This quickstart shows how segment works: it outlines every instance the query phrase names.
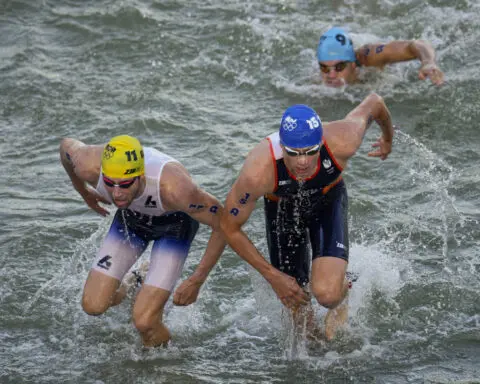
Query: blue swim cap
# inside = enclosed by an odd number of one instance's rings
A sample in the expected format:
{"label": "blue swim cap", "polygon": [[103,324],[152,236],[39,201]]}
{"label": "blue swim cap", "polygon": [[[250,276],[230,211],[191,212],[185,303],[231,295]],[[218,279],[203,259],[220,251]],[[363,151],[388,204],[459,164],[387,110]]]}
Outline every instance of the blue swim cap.
{"label": "blue swim cap", "polygon": [[325,61],[338,60],[352,62],[356,62],[356,57],[352,42],[352,41],[346,32],[342,28],[334,27],[323,34],[320,38],[317,50],[317,57],[318,61]]}
{"label": "blue swim cap", "polygon": [[316,112],[311,108],[305,105],[298,104],[290,107],[283,114],[279,130],[280,142],[282,145],[294,148],[303,148],[313,146],[318,144],[321,142],[323,134],[323,129],[321,121]]}

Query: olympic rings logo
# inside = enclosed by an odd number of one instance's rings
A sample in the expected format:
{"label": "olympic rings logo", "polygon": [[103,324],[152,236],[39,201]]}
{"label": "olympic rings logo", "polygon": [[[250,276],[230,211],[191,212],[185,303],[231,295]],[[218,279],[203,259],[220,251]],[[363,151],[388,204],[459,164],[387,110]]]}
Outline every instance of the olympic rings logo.
{"label": "olympic rings logo", "polygon": [[287,116],[284,120],[282,127],[285,131],[292,131],[296,129],[297,127],[297,120],[292,118],[291,116]]}
{"label": "olympic rings logo", "polygon": [[108,160],[113,157],[114,154],[116,150],[116,147],[114,147],[109,144],[108,143],[104,149],[103,156],[103,158],[106,160]]}

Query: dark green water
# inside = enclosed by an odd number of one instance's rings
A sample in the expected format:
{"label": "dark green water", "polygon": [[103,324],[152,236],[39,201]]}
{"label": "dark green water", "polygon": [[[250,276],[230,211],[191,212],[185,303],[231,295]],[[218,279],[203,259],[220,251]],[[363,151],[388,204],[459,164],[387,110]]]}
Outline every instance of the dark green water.
{"label": "dark green water", "polygon": [[[0,383],[480,383],[480,259],[479,255],[480,129],[479,124],[480,4],[475,0],[401,0],[348,0],[327,2],[289,1],[66,1],[0,1],[0,150],[2,155],[0,197],[0,345]],[[166,322],[175,337],[169,349],[144,350],[130,320],[131,299],[97,319],[84,315],[79,304],[83,285],[96,250],[111,223],[89,210],[71,186],[59,161],[58,147],[61,137],[74,137],[89,143],[102,143],[114,135],[128,133],[184,162],[200,185],[223,200],[250,147],[276,129],[284,109],[295,102],[312,105],[325,121],[340,119],[373,89],[384,97],[398,129],[392,154],[385,163],[365,156],[380,131],[374,125],[346,173],[350,199],[351,268],[361,273],[350,297],[351,313],[347,331],[332,344],[290,346],[288,328],[281,318],[281,306],[267,284],[231,251],[227,250],[207,282],[197,303],[187,308],[167,307]],[[417,62],[391,66],[373,82],[340,92],[320,86],[314,53],[319,35],[332,24],[348,26],[356,46],[367,42],[419,38],[431,40],[448,81],[441,89],[417,80]],[[258,208],[245,228],[262,251],[266,251],[262,211]],[[202,227],[186,265],[185,276],[193,270],[206,243],[209,231]]]}

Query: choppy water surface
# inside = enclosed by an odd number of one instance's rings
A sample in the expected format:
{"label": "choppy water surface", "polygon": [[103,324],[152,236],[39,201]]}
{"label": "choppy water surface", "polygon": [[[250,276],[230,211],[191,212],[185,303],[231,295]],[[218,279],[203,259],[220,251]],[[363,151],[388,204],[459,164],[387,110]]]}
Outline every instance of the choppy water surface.
{"label": "choppy water surface", "polygon": [[[48,1],[4,0],[0,5],[0,149],[2,153],[0,295],[0,383],[358,383],[480,383],[479,216],[479,121],[480,7],[478,1],[348,0],[330,2],[258,1]],[[341,118],[372,89],[384,96],[398,127],[393,153],[385,163],[365,156],[380,131],[373,126],[346,173],[350,200],[351,266],[361,276],[350,295],[351,315],[347,329],[334,343],[293,343],[278,300],[260,276],[228,249],[203,288],[197,304],[181,309],[168,304],[166,321],[175,338],[168,349],[144,349],[130,320],[131,299],[98,318],[89,317],[80,310],[81,291],[92,259],[111,222],[89,210],[73,189],[59,161],[58,147],[61,137],[74,137],[89,143],[102,143],[114,135],[128,133],[184,162],[200,185],[223,200],[250,147],[276,128],[284,109],[295,102],[312,105],[325,121]],[[314,53],[319,35],[334,23],[349,28],[356,46],[371,41],[422,38],[432,41],[448,82],[441,89],[417,80],[418,63],[413,62],[392,66],[369,83],[339,92],[320,85]],[[266,251],[261,204],[245,228],[260,250]],[[186,265],[185,276],[194,269],[208,238],[209,231],[202,226]]]}

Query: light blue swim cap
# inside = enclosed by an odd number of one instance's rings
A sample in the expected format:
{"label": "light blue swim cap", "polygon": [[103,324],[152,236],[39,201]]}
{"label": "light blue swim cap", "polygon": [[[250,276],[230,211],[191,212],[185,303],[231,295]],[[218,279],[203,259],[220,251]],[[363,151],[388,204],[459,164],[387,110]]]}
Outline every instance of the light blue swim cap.
{"label": "light blue swim cap", "polygon": [[356,62],[356,57],[352,42],[352,41],[346,32],[342,28],[334,27],[323,34],[320,38],[317,50],[317,57],[318,61],[327,61],[338,60],[352,62]]}
{"label": "light blue swim cap", "polygon": [[281,144],[288,147],[297,148],[311,147],[320,143],[323,135],[323,129],[321,121],[316,112],[311,108],[305,105],[298,104],[287,108],[282,117],[279,133]]}

